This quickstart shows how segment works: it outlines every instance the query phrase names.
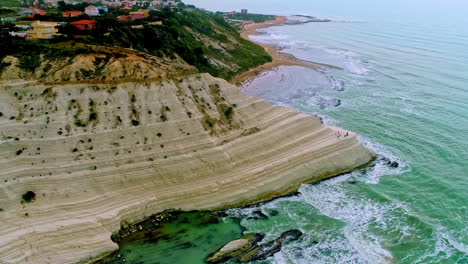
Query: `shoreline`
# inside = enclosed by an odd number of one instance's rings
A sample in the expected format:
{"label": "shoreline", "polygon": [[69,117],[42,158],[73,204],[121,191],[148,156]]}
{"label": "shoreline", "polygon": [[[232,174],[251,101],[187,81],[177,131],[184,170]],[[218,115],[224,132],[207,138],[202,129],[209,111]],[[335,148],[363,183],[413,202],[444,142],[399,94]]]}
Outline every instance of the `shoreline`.
{"label": "shoreline", "polygon": [[243,83],[256,77],[261,73],[272,70],[280,66],[299,66],[313,69],[329,65],[324,65],[306,61],[296,58],[292,55],[281,53],[279,48],[272,45],[262,43],[254,41],[249,38],[250,36],[259,35],[258,29],[274,26],[287,25],[287,17],[283,16],[278,16],[273,20],[260,23],[245,23],[242,27],[241,37],[258,45],[263,47],[267,53],[272,57],[272,61],[258,66],[248,70],[233,77],[229,82],[238,86],[239,86]]}

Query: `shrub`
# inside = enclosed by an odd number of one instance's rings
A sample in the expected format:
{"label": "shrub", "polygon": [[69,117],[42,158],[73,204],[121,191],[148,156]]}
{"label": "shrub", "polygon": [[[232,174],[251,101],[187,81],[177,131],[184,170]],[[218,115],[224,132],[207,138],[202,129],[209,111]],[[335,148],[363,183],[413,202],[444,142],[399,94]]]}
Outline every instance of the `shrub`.
{"label": "shrub", "polygon": [[89,119],[91,121],[97,120],[97,113],[93,112],[91,114],[90,112]]}
{"label": "shrub", "polygon": [[224,112],[224,114],[227,118],[231,118],[234,112],[233,108],[231,107],[227,108]]}
{"label": "shrub", "polygon": [[80,119],[76,119],[74,123],[76,126],[81,127],[86,127],[86,124],[81,121]]}
{"label": "shrub", "polygon": [[19,62],[18,67],[24,70],[29,72],[33,72],[41,63],[40,58],[37,54],[32,54],[30,55],[20,55],[18,56]]}
{"label": "shrub", "polygon": [[137,126],[141,123],[140,122],[136,120],[132,120],[131,122],[133,126]]}
{"label": "shrub", "polygon": [[28,203],[34,201],[36,197],[36,194],[32,191],[28,191],[22,195],[22,198],[24,202]]}

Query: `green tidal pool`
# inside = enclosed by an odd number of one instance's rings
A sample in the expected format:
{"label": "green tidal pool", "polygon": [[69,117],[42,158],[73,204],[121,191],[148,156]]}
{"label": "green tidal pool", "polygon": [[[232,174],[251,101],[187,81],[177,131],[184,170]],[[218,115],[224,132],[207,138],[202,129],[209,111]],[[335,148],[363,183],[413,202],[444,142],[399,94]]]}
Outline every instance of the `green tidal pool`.
{"label": "green tidal pool", "polygon": [[215,251],[225,244],[240,237],[242,233],[242,227],[232,218],[218,218],[210,213],[198,212],[190,212],[188,213],[182,213],[173,221],[167,223],[163,223],[160,228],[150,233],[142,233],[137,235],[143,237],[128,241],[124,240],[120,243],[120,249],[118,254],[121,257],[106,263],[111,264],[129,263],[134,264],[172,264],[181,263],[200,264],[205,263],[203,260],[206,256]]}

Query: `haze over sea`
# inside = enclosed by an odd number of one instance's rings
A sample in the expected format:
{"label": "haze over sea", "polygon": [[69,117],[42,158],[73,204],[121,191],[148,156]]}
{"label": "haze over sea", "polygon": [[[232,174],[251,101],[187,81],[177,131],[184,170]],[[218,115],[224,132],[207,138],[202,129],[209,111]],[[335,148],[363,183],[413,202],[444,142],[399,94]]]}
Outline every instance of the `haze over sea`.
{"label": "haze over sea", "polygon": [[[210,0],[186,1],[213,10],[238,10],[245,7],[254,12],[286,15],[301,14],[333,19],[341,22],[317,23],[273,27],[261,30],[265,34],[254,36],[254,40],[279,46],[286,52],[305,60],[336,66],[342,69],[335,70],[326,68],[315,71],[298,67],[283,67],[263,75],[242,87],[247,94],[263,98],[274,104],[290,107],[302,112],[319,115],[328,123],[356,132],[380,156],[375,166],[313,185],[304,185],[297,196],[282,198],[250,208],[228,210],[229,215],[243,218],[241,224],[249,231],[267,233],[266,241],[273,239],[286,230],[299,229],[306,233],[305,237],[286,246],[271,259],[260,263],[435,263],[439,264],[468,263],[468,74],[468,2],[451,0],[414,0],[374,1],[248,0],[228,1]],[[158,259],[159,263],[203,263],[175,243],[151,247],[152,253],[161,252],[168,259]],[[229,221],[209,230],[212,234],[217,232],[227,240],[234,239],[239,231]],[[268,219],[248,219],[256,209],[268,215]],[[192,232],[194,243],[203,236]],[[388,161],[397,161],[398,167],[390,166]]]}

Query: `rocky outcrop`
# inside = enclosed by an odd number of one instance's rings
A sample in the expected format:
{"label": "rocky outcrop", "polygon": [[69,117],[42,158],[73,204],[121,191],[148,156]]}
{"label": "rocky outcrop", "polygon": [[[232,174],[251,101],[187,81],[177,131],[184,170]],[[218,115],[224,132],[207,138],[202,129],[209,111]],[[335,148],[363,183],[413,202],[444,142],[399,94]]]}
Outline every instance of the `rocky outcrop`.
{"label": "rocky outcrop", "polygon": [[[286,108],[273,106],[262,100],[243,95],[238,88],[207,74],[196,74],[168,81],[122,82],[111,84],[88,83],[52,85],[9,81],[0,86],[0,209],[0,263],[74,263],[118,248],[111,238],[120,228],[168,209],[193,210],[224,208],[263,200],[295,190],[301,183],[320,180],[362,166],[373,159],[373,154],[363,147],[354,133],[350,132],[344,137],[346,131],[321,124],[319,118],[298,113]],[[34,199],[23,201],[23,194],[34,192]]]}
{"label": "rocky outcrop", "polygon": [[221,263],[238,256],[251,248],[256,245],[257,242],[263,239],[264,235],[259,233],[249,233],[236,240],[230,242],[217,251],[205,260],[209,263]]}
{"label": "rocky outcrop", "polygon": [[238,261],[242,263],[254,261],[259,261],[264,260],[272,256],[276,253],[280,251],[283,245],[283,244],[300,239],[303,235],[300,230],[288,230],[283,233],[276,239],[272,241],[256,246],[241,256]]}

